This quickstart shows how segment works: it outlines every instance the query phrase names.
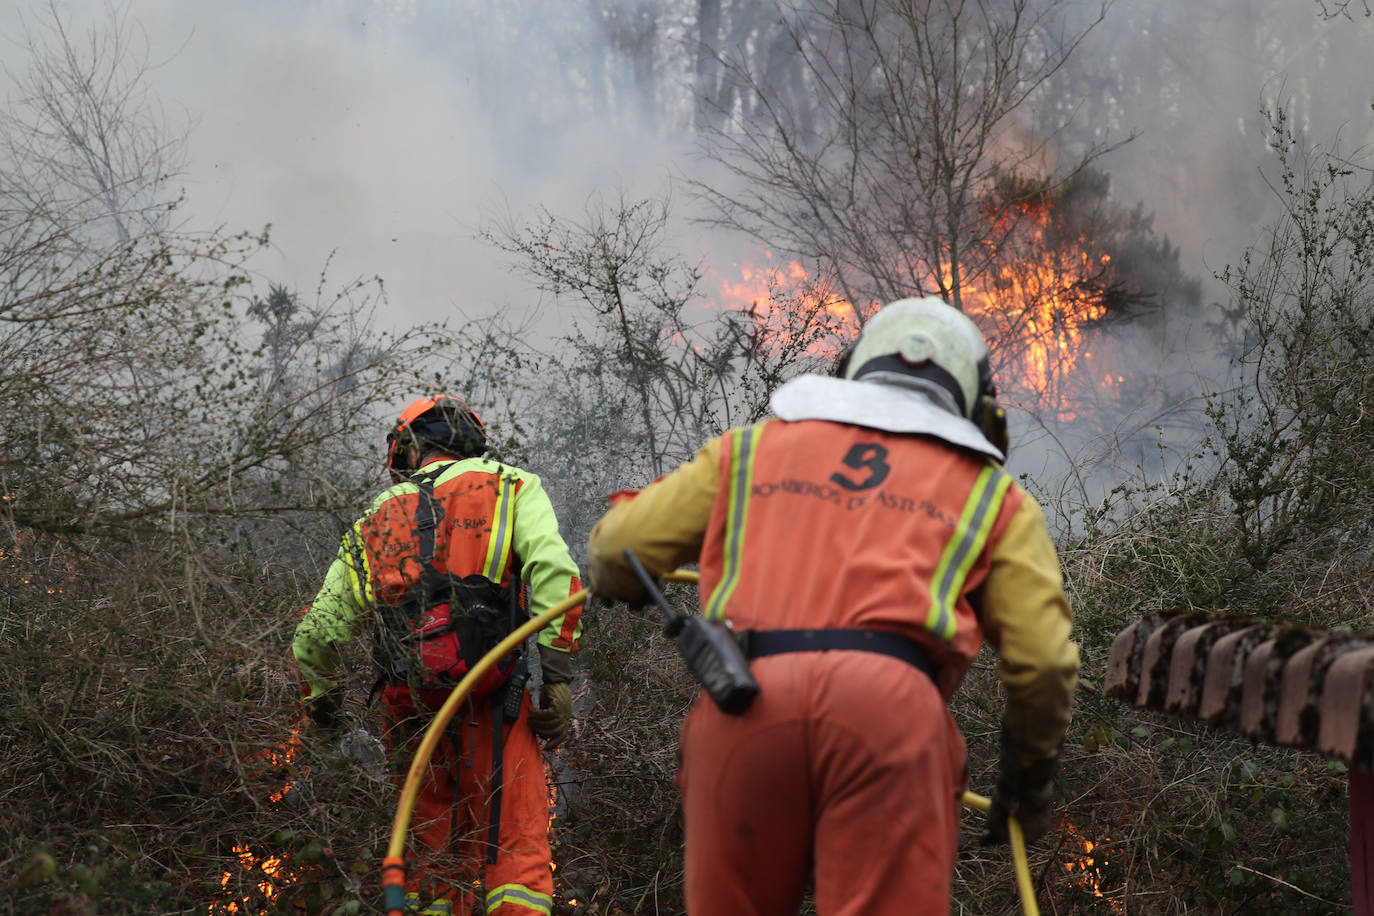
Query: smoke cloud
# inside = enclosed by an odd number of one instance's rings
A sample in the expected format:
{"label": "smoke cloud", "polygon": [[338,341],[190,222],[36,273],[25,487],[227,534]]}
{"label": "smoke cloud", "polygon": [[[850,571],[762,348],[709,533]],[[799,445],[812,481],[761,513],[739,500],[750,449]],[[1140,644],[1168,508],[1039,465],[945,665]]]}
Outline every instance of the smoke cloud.
{"label": "smoke cloud", "polygon": [[[697,4],[689,0],[565,3],[396,0],[314,0],[302,3],[249,0],[233,4],[134,0],[120,8],[145,39],[153,89],[171,116],[190,127],[185,185],[192,224],[251,230],[272,224],[273,251],[257,264],[264,279],[311,292],[332,257],[326,290],[356,277],[380,276],[386,283],[394,322],[475,317],[534,304],[529,288],[473,232],[493,214],[527,215],[533,206],[574,214],[595,194],[660,194],[674,172],[701,173],[692,151],[692,40]],[[1117,201],[1155,214],[1154,229],[1180,246],[1183,269],[1203,279],[1206,301],[1225,299],[1210,273],[1236,260],[1275,211],[1262,171],[1270,165],[1260,107],[1283,105],[1310,142],[1328,144],[1339,135],[1349,151],[1374,143],[1369,58],[1374,21],[1363,16],[1324,18],[1318,3],[1250,0],[1224,4],[1121,2],[1082,45],[1070,68],[1078,114],[1064,149],[1138,135],[1102,159]],[[42,21],[42,6],[17,4],[0,12],[0,56],[10,75],[23,72],[25,24]],[[1217,370],[1205,353],[1180,353],[1188,328],[1144,357],[1158,367],[1167,349],[1172,373],[1193,383]],[[76,31],[102,26],[110,12],[97,0],[75,0],[59,7]],[[712,247],[729,253],[729,243],[682,231],[688,260]],[[1073,12],[1091,16],[1099,6],[1085,1],[1071,4]],[[1026,449],[1027,471],[1044,466],[1044,457]]]}
{"label": "smoke cloud", "polygon": [[[528,294],[472,235],[484,218],[508,209],[518,215],[537,203],[558,210],[579,206],[594,191],[614,187],[660,190],[680,150],[604,104],[597,111],[588,98],[615,96],[607,61],[615,55],[588,30],[595,22],[581,5],[567,18],[558,4],[347,2],[192,4],[163,0],[136,0],[117,10],[131,25],[151,64],[150,85],[170,121],[189,127],[185,186],[191,225],[255,231],[270,223],[274,251],[257,264],[265,279],[312,291],[331,256],[328,287],[356,277],[383,277],[396,322],[477,316],[516,302]],[[0,53],[11,76],[23,74],[25,28],[42,27],[47,11],[37,3],[0,11]],[[106,4],[82,1],[58,7],[76,35],[109,22]]]}
{"label": "smoke cloud", "polygon": [[[134,0],[117,8],[145,37],[153,87],[171,115],[182,111],[190,125],[186,186],[196,221],[249,230],[271,222],[278,253],[261,268],[275,279],[310,288],[331,251],[338,276],[382,275],[399,318],[428,318],[500,307],[517,288],[471,231],[486,213],[541,204],[557,210],[578,207],[590,195],[624,185],[651,194],[676,170],[689,170],[693,2],[552,4],[526,0],[498,4],[412,0],[316,0],[306,3],[187,4],[168,0]],[[1350,148],[1374,141],[1368,56],[1374,29],[1366,16],[1323,18],[1317,3],[1245,0],[1204,10],[1191,3],[1116,3],[1077,54],[1075,78],[1087,82],[1076,124],[1082,140],[1139,136],[1103,159],[1117,196],[1126,206],[1138,201],[1157,215],[1156,229],[1182,246],[1187,267],[1204,275],[1235,258],[1269,205],[1260,174],[1266,140],[1256,113],[1262,104],[1286,103],[1312,140],[1323,143],[1341,129]],[[38,23],[45,11],[34,2],[0,11],[0,53],[10,73],[22,72],[24,22]],[[105,2],[74,0],[58,7],[78,31],[109,20]],[[1085,16],[1098,4],[1074,3]]]}

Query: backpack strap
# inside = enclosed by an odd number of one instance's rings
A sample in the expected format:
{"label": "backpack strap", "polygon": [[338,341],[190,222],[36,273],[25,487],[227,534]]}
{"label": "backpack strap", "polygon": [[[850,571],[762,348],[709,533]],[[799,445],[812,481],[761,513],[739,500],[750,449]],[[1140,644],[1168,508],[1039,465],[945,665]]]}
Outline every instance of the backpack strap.
{"label": "backpack strap", "polygon": [[[388,685],[406,682],[411,659],[406,647],[428,639],[436,639],[451,632],[457,634],[463,662],[470,671],[500,638],[514,631],[520,606],[521,570],[519,557],[512,552],[508,569],[512,587],[504,592],[498,583],[478,573],[458,579],[451,573],[439,573],[434,562],[438,548],[437,531],[445,517],[443,502],[434,495],[435,481],[448,469],[448,462],[412,473],[409,480],[416,485],[419,495],[413,522],[421,575],[396,605],[378,605],[378,625],[374,631],[374,661],[381,674],[370,692],[373,699]],[[443,602],[451,606],[449,625],[422,634],[411,630],[419,612]],[[518,661],[522,654],[517,647],[507,657]],[[508,662],[507,678],[515,664]]]}
{"label": "backpack strap", "polygon": [[500,836],[502,791],[504,779],[503,767],[504,755],[504,692],[498,690],[489,710],[492,724],[492,756],[490,778],[489,807],[486,862],[490,865],[496,865],[498,857]]}
{"label": "backpack strap", "polygon": [[[420,498],[417,505],[414,523],[419,546],[419,558],[425,575],[439,577],[433,563],[436,550],[436,530],[444,515],[442,506],[434,497],[434,483],[447,467],[447,463],[410,474],[410,480],[418,486]],[[369,706],[387,684],[406,675],[406,660],[402,653],[382,653],[376,660],[380,674],[369,692]],[[403,640],[409,628],[407,615],[398,607],[385,607],[381,609],[382,617],[381,626],[387,630],[386,637],[378,631],[375,644],[380,647],[388,640]]]}
{"label": "backpack strap", "polygon": [[510,562],[508,568],[509,585],[508,589],[510,598],[509,605],[509,626],[512,633],[519,624],[519,614],[523,589],[523,570],[520,556],[512,549]]}
{"label": "backpack strap", "polygon": [[419,546],[419,559],[426,573],[436,572],[432,564],[436,550],[436,533],[439,523],[443,517],[443,509],[434,496],[434,482],[445,468],[441,467],[426,471],[422,470],[411,476],[411,480],[419,488],[419,496],[414,523]]}

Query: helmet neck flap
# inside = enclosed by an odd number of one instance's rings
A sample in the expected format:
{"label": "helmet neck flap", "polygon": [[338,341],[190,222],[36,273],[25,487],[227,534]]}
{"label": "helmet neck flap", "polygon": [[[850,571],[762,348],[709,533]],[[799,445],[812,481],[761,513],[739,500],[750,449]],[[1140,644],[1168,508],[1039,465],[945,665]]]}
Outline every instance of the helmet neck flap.
{"label": "helmet neck flap", "polygon": [[[1008,445],[1004,412],[998,403],[989,365],[988,350],[980,330],[966,315],[936,297],[893,301],[869,319],[858,339],[835,368],[836,379],[824,384],[817,380],[782,386],[773,398],[775,412],[784,419],[812,417],[838,420],[898,432],[921,432],[1004,460]],[[864,387],[851,390],[844,386],[858,382]],[[806,399],[829,401],[806,406]]]}

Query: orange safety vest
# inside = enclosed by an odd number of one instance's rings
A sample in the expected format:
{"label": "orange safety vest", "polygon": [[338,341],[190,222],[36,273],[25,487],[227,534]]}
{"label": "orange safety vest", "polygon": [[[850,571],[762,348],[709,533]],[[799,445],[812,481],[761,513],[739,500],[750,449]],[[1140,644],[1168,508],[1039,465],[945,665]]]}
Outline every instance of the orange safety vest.
{"label": "orange safety vest", "polygon": [[720,454],[720,482],[702,547],[700,589],[704,616],[729,620],[738,629],[875,628],[914,639],[926,647],[937,669],[940,689],[948,700],[979,650],[982,634],[970,596],[989,574],[989,551],[1025,497],[1006,472],[986,458],[923,436],[895,434],[824,420],[773,421],[725,433]]}
{"label": "orange safety vest", "polygon": [[[477,573],[504,587],[508,585],[512,556],[511,547],[515,498],[523,482],[515,475],[466,470],[456,473],[453,463],[441,465],[434,489],[437,513],[435,539],[437,547],[432,563],[437,571],[460,577]],[[358,521],[346,539],[353,558],[354,592],[362,604],[394,603],[424,575],[416,521],[421,497],[417,487],[391,496]]]}

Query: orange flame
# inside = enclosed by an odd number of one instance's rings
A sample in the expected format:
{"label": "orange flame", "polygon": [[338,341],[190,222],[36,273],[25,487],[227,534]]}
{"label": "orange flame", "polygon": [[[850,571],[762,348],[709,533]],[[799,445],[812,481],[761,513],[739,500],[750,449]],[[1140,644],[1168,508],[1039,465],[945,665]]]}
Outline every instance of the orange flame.
{"label": "orange flame", "polygon": [[999,362],[999,375],[1015,381],[1039,406],[1067,421],[1075,418],[1076,383],[1081,380],[1114,393],[1125,377],[1095,366],[1096,357],[1089,345],[1091,328],[1108,315],[1107,294],[1116,281],[1110,255],[1100,250],[1086,236],[1046,238],[1054,214],[1039,201],[1022,207],[1023,225],[986,288],[967,286],[962,292],[965,309],[985,330]]}
{"label": "orange flame", "polygon": [[[65,583],[70,579],[75,579],[79,574],[78,568],[70,561],[64,562],[58,561],[55,556],[50,556],[50,563],[40,576],[21,575],[14,571],[19,569],[19,560],[33,556],[32,552],[25,553],[23,546],[31,543],[38,547],[49,536],[45,533],[31,533],[20,531],[13,534],[14,544],[7,550],[0,546],[0,559],[9,559],[7,566],[13,576],[23,585],[31,585],[43,588],[45,593],[50,596],[65,594]],[[0,497],[6,501],[15,498],[13,493]]]}
{"label": "orange flame", "polygon": [[1097,842],[1083,838],[1075,825],[1066,820],[1061,822],[1060,827],[1068,847],[1081,849],[1082,855],[1064,863],[1064,869],[1081,889],[1091,892],[1095,898],[1099,898],[1114,912],[1121,913],[1125,912],[1123,903],[1117,897],[1125,888],[1113,892],[1109,889],[1104,890],[1104,870],[1109,863],[1108,852],[1111,837],[1106,837]]}
{"label": "orange flame", "polygon": [[[233,850],[242,869],[248,872],[259,871],[262,875],[255,887],[268,904],[255,911],[260,916],[264,916],[272,911],[270,903],[278,897],[281,888],[301,881],[305,875],[304,869],[293,869],[285,856],[274,855],[258,856],[247,843],[233,846]],[[284,746],[263,748],[259,756],[266,765],[273,768],[282,767],[293,763],[300,748],[300,728],[293,730]],[[251,905],[248,899],[238,899],[220,903],[212,903],[208,909],[208,916],[229,916],[233,914],[247,916]],[[268,797],[276,804],[292,789],[294,783],[289,781]],[[226,870],[221,877],[221,890],[224,895],[234,894],[229,887],[235,873]]]}
{"label": "orange flame", "polygon": [[[559,879],[556,873],[558,869],[558,863],[552,859],[552,851],[556,849],[555,836],[555,823],[558,817],[559,789],[557,776],[550,761],[546,760],[544,764],[544,771],[546,782],[546,795],[549,812],[548,825],[548,839],[551,852],[550,869],[554,874],[554,896],[556,900],[560,894]],[[561,758],[563,750],[560,746],[552,752],[552,757],[556,759]],[[577,899],[568,900],[569,906],[577,906]],[[579,693],[585,692],[586,687],[579,687]]]}
{"label": "orange flame", "polygon": [[[1013,239],[993,276],[981,285],[965,283],[960,291],[963,308],[984,330],[997,362],[998,376],[1011,382],[1035,404],[1067,421],[1075,419],[1083,386],[1116,395],[1125,378],[1101,365],[1101,357],[1090,346],[1093,326],[1108,315],[1107,294],[1116,280],[1109,254],[1099,250],[1087,237],[1046,239],[1053,213],[1039,203],[1024,207],[1025,224]],[[766,249],[761,255],[762,266],[736,265],[740,280],[719,280],[720,300],[724,306],[756,312],[765,335],[785,329],[783,309],[799,312],[816,307],[830,323],[837,337],[852,338],[857,317],[871,314],[880,303],[850,303],[794,260],[779,264]],[[946,288],[951,282],[949,267],[943,266]],[[812,350],[811,355],[838,355],[827,350]]]}
{"label": "orange flame", "polygon": [[[265,876],[257,881],[256,887],[269,903],[277,897],[280,887],[300,880],[301,875],[290,868],[284,857],[277,856],[257,857],[246,843],[232,847],[244,871],[260,871]],[[234,914],[247,913],[247,900],[211,905],[209,914]],[[222,875],[221,887],[227,894],[233,872],[226,872]],[[258,911],[262,914],[270,913],[270,907]]]}
{"label": "orange flame", "polygon": [[[284,748],[265,748],[262,752],[261,756],[271,767],[276,768],[284,767],[294,762],[301,747],[300,736],[300,728],[295,728],[292,732]],[[274,804],[281,801],[294,786],[293,781],[288,781],[279,789],[269,795],[269,799]]]}
{"label": "orange flame", "polygon": [[859,314],[870,314],[876,307],[876,303],[859,308],[841,296],[826,281],[813,277],[797,259],[775,264],[773,252],[765,250],[761,253],[763,267],[734,264],[740,278],[738,282],[718,277],[720,305],[750,314],[766,343],[783,341],[796,318],[808,317],[815,322],[816,338],[806,349],[808,355],[838,357],[840,337],[853,337],[842,332],[856,324]]}

